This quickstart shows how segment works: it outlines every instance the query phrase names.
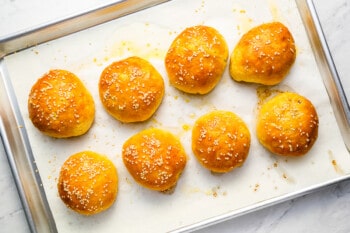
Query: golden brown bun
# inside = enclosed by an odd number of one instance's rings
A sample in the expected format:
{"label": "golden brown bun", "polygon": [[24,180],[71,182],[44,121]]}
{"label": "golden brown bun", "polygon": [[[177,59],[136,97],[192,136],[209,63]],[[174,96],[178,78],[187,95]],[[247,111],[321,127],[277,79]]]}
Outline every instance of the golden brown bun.
{"label": "golden brown bun", "polygon": [[155,112],[161,103],[162,101],[165,89],[163,79],[156,69],[147,61],[138,57],[130,57],[123,60],[115,62],[104,69],[101,75],[99,83],[99,92],[102,103],[108,113],[121,122],[140,122],[149,119]]}
{"label": "golden brown bun", "polygon": [[229,172],[235,168],[242,166],[248,155],[251,140],[249,131],[243,120],[233,113],[228,111],[222,111],[216,110],[202,116],[196,121],[192,131],[192,149],[197,159],[202,166],[214,172],[221,173]]}
{"label": "golden brown bun", "polygon": [[34,126],[46,135],[57,138],[64,138],[82,135],[87,132],[93,123],[95,112],[95,107],[93,99],[90,93],[79,79],[79,78],[69,71],[61,70],[50,70],[34,84],[29,94],[28,105],[29,116]]}
{"label": "golden brown bun", "polygon": [[142,131],[132,136],[124,143],[122,153],[124,163],[127,169],[137,183],[148,189],[159,191],[165,191],[173,188],[176,184],[187,162],[187,157],[180,141],[173,135],[169,132],[155,128],[151,128]]}
{"label": "golden brown bun", "polygon": [[280,83],[288,73],[296,58],[296,50],[293,38],[287,27],[278,22],[273,22],[260,25],[250,30],[245,34],[242,37],[234,49],[230,59],[229,71],[231,76],[234,80],[269,85],[274,85]]}
{"label": "golden brown bun", "polygon": [[262,105],[258,115],[256,132],[259,140],[262,145],[274,154],[282,155],[301,156],[305,154],[310,150],[317,138],[318,134],[318,115],[312,103],[304,97],[294,93],[285,92],[277,95]]}
{"label": "golden brown bun", "polygon": [[63,164],[60,172],[57,186],[59,195],[63,202],[71,209],[81,214],[88,215],[96,214],[109,208],[114,202],[116,198],[118,189],[118,178],[117,171],[113,163],[106,157],[91,151],[83,151],[70,156]]}
{"label": "golden brown bun", "polygon": [[211,91],[217,84],[221,78],[227,63],[228,55],[228,47],[224,38],[216,29],[206,26],[195,26],[187,28],[175,38],[166,55],[165,61],[165,65],[169,78],[170,84],[184,92],[194,94],[205,94]]}

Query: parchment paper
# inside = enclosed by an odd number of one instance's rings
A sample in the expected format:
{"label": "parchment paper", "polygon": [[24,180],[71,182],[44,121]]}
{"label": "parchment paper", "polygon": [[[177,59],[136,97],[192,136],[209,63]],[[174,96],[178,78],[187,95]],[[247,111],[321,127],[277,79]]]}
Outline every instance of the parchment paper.
{"label": "parchment paper", "polygon": [[[290,0],[257,0],[253,1],[239,0],[175,0],[48,43],[43,44],[6,57],[6,63],[15,91],[43,183],[59,232],[165,232],[275,197],[330,180],[348,173],[350,169],[350,159],[341,136],[325,89],[296,6],[295,2]],[[173,39],[186,27],[201,24],[215,27],[226,39],[231,53],[235,45],[242,35],[252,27],[273,20],[281,21],[289,28],[295,39],[297,47],[297,59],[288,77],[274,89],[295,91],[311,100],[316,107],[319,117],[319,136],[311,151],[306,156],[299,158],[288,158],[275,156],[267,152],[257,141],[255,135],[255,121],[258,99],[256,92],[260,86],[234,82],[229,76],[227,68],[218,86],[209,94],[201,96],[183,94],[169,85],[164,66],[165,54]],[[30,122],[27,109],[27,98],[32,85],[47,71],[55,68],[68,70],[76,74],[84,83],[94,97],[96,108],[95,122],[89,132],[81,137],[66,139],[55,139],[42,135]],[[132,55],[140,56],[150,61],[163,76],[166,86],[166,92],[163,102],[154,116],[147,122],[135,124],[124,124],[120,123],[107,114],[101,104],[98,94],[98,83],[100,74],[105,67],[115,61]],[[169,130],[180,138],[186,150],[189,160],[173,194],[164,194],[148,190],[136,184],[123,165],[121,155],[121,147],[126,139],[135,133],[149,127],[159,127]],[[68,209],[58,197],[56,185],[60,167],[70,155],[83,150],[92,150],[108,156],[117,167],[119,176],[119,192],[115,204],[107,211],[97,215],[88,217],[80,215]],[[247,123],[252,136],[251,148],[248,158],[242,167],[224,175],[214,175],[200,166],[194,157],[190,146],[192,126],[198,117],[214,109],[233,111]]]}

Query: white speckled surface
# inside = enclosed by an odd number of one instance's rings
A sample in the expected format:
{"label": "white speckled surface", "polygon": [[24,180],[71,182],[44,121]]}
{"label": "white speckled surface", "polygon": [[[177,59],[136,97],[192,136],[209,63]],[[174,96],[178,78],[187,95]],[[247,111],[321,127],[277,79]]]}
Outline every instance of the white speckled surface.
{"label": "white speckled surface", "polygon": [[[350,232],[350,223],[347,218],[350,213],[350,180],[306,196],[255,212],[199,231],[200,232],[303,232]],[[97,0],[84,1],[84,5],[80,2],[64,0],[60,1],[48,0],[44,2],[37,0],[0,0],[0,36],[6,35],[68,14],[72,14],[79,9],[102,3]],[[346,58],[350,51],[350,13],[350,7],[346,0],[335,0],[331,1],[322,0],[315,2],[326,37],[339,73],[345,84],[346,90],[350,89],[349,75],[350,67]],[[0,147],[0,201],[0,218],[1,232],[29,232],[23,211],[3,149]]]}

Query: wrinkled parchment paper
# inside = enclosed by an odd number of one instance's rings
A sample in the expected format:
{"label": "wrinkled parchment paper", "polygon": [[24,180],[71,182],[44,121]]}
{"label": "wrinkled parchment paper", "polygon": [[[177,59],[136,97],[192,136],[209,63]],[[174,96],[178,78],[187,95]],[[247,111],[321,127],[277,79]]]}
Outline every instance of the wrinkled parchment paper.
{"label": "wrinkled parchment paper", "polygon": [[[294,0],[258,0],[254,1],[238,0],[174,0],[169,2],[104,24],[66,37],[37,46],[7,57],[6,63],[20,107],[35,158],[59,232],[165,232],[234,210],[252,205],[261,201],[289,193],[345,175],[350,172],[350,159],[339,132],[327,94],[321,78]],[[251,27],[274,20],[281,21],[289,28],[295,39],[297,47],[297,59],[288,77],[280,84],[272,89],[295,91],[311,100],[317,109],[320,122],[318,139],[309,153],[302,158],[285,158],[270,154],[257,142],[255,135],[255,120],[259,98],[257,94],[258,85],[247,84],[234,82],[229,76],[227,68],[218,86],[209,94],[201,96],[183,94],[169,85],[164,66],[165,54],[173,39],[186,27],[201,24],[215,27],[226,39],[231,53],[239,38]],[[94,97],[96,108],[95,122],[89,132],[84,136],[68,139],[55,139],[42,135],[30,122],[27,110],[27,99],[31,86],[47,71],[55,68],[68,70],[76,74],[84,83]],[[154,116],[147,122],[136,124],[122,124],[115,120],[105,112],[98,97],[98,80],[103,69],[112,62],[133,55],[140,56],[150,61],[163,76],[166,84],[166,92],[163,102]],[[159,127],[170,131],[179,137],[185,147],[189,160],[173,194],[164,194],[144,189],[136,184],[123,165],[121,155],[121,147],[125,140],[136,132],[149,127]],[[77,214],[65,207],[58,196],[56,185],[60,167],[70,155],[83,150],[92,150],[108,156],[117,167],[119,176],[119,192],[115,204],[108,210],[100,214],[88,217]],[[214,175],[200,166],[193,156],[190,145],[192,126],[198,117],[214,109],[233,111],[247,123],[252,136],[251,148],[248,158],[243,166],[227,174]]]}

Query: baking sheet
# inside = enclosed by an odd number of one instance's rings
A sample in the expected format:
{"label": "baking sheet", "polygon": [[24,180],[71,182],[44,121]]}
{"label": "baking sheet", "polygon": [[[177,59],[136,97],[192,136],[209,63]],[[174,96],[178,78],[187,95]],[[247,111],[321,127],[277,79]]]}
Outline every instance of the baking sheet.
{"label": "baking sheet", "polygon": [[[72,35],[36,46],[21,52],[5,57],[5,65],[12,83],[34,156],[57,228],[59,232],[162,232],[169,231],[193,224],[209,218],[222,215],[264,201],[347,175],[350,170],[349,155],[341,136],[323,83],[295,2],[287,0],[278,1],[270,0],[246,1],[174,0],[170,2],[104,24]],[[173,39],[186,27],[201,24],[212,26],[219,30],[228,42],[230,53],[242,34],[252,27],[273,20],[281,21],[289,28],[295,39],[297,47],[297,59],[288,77],[274,89],[295,91],[309,98],[315,105],[320,118],[319,137],[312,149],[304,158],[283,158],[272,155],[265,151],[256,140],[254,128],[258,98],[256,92],[259,86],[239,83],[232,81],[228,74],[228,68],[218,86],[210,94],[203,96],[186,95],[176,90],[169,85],[164,67],[164,56]],[[54,68],[67,69],[80,77],[92,94],[96,105],[96,116],[94,124],[89,132],[82,137],[67,139],[54,139],[44,136],[34,128],[28,117],[27,100],[30,89],[37,79],[50,69]],[[163,76],[166,86],[166,93],[162,104],[151,120],[140,124],[121,124],[107,114],[100,103],[97,86],[100,74],[104,68],[112,62],[135,54],[149,60]],[[169,130],[179,137],[188,153],[189,161],[173,194],[164,194],[144,189],[137,185],[125,169],[121,159],[121,146],[128,137],[147,127],[159,127]],[[107,211],[98,215],[88,217],[79,215],[66,208],[58,197],[56,183],[60,167],[68,156],[81,150],[92,150],[107,155],[117,167],[119,176],[119,192],[116,203]],[[190,146],[191,129],[195,120],[203,114],[214,109],[223,109],[232,111],[241,116],[248,125],[252,135],[250,154],[243,167],[222,175],[213,175],[198,164],[191,151]]]}

